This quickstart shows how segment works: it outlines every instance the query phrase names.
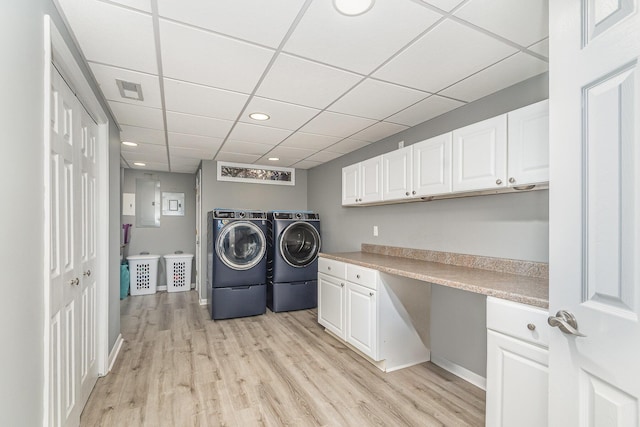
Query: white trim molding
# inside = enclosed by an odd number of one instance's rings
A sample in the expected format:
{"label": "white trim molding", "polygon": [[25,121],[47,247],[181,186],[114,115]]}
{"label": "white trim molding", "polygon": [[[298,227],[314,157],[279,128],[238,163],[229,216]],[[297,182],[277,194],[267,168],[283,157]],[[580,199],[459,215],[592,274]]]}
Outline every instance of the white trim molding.
{"label": "white trim molding", "polygon": [[108,359],[108,368],[107,373],[111,371],[115,363],[124,343],[124,342],[123,338],[121,334],[119,334],[114,345],[114,346],[109,354]]}
{"label": "white trim molding", "polygon": [[431,362],[436,365],[455,375],[472,384],[482,389],[482,390],[486,390],[486,378],[467,369],[446,359],[434,356],[432,352],[431,357]]}

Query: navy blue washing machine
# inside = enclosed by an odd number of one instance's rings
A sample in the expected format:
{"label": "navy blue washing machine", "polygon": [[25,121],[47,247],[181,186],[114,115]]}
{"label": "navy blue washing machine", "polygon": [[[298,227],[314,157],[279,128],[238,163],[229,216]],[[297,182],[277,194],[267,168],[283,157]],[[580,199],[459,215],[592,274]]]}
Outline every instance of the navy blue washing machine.
{"label": "navy blue washing machine", "polygon": [[317,286],[318,256],[321,247],[320,224],[319,215],[313,212],[301,211],[272,211],[267,213],[268,223],[267,239],[268,243],[267,258],[267,305],[272,312],[280,312],[313,308],[317,307]]}
{"label": "navy blue washing machine", "polygon": [[207,222],[207,278],[208,302],[211,318],[215,320],[251,316],[266,313],[266,252],[267,248],[266,233],[267,220],[266,212],[228,209],[216,209],[208,213]]}

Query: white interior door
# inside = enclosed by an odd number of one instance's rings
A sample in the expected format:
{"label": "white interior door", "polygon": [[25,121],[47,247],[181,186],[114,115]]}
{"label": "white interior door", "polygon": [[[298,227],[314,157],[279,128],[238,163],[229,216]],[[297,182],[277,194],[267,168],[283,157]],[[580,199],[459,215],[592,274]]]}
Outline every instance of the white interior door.
{"label": "white interior door", "polygon": [[200,296],[201,282],[201,249],[202,223],[201,200],[201,179],[202,171],[200,168],[196,174],[196,186],[195,190],[196,194],[196,242],[195,265],[195,269],[196,283],[195,288]]}
{"label": "white interior door", "polygon": [[50,286],[50,311],[49,424],[53,426],[67,426],[78,425],[80,414],[98,376],[96,357],[96,279],[99,275],[96,269],[96,141],[97,127],[54,67],[51,78],[50,183],[50,258],[49,262]]}
{"label": "white interior door", "polygon": [[550,166],[550,311],[555,317],[557,310],[565,310],[575,316],[578,328],[586,337],[575,336],[554,327],[550,339],[550,361],[549,426],[640,426],[640,202],[640,73],[638,61],[640,54],[640,20],[637,0],[572,0],[568,1],[550,1]]}

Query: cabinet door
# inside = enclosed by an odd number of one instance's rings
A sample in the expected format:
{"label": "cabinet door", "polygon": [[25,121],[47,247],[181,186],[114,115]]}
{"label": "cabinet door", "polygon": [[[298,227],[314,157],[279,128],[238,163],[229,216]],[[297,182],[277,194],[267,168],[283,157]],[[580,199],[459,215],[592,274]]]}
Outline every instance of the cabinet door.
{"label": "cabinet door", "polygon": [[544,426],[548,424],[548,350],[543,348],[497,332],[490,329],[487,333],[487,378],[486,401],[486,425],[494,427],[508,426],[531,427]]}
{"label": "cabinet door", "polygon": [[382,200],[382,156],[377,156],[377,157],[364,161],[360,163],[360,199],[361,203],[368,203]]}
{"label": "cabinet door", "polygon": [[452,191],[451,180],[451,157],[452,133],[448,133],[412,145],[413,151],[413,188],[415,196],[424,196],[448,193]]}
{"label": "cabinet door", "polygon": [[539,183],[548,182],[549,178],[549,114],[548,99],[508,113],[508,181],[510,186],[516,186]]}
{"label": "cabinet door", "polygon": [[453,191],[470,191],[502,188],[506,187],[507,138],[507,115],[503,115],[464,127],[453,132]]}
{"label": "cabinet door", "polygon": [[391,152],[382,156],[383,162],[383,200],[395,200],[408,198],[412,196],[412,152],[411,147],[407,147]]}
{"label": "cabinet door", "polygon": [[357,203],[359,198],[360,182],[360,163],[359,163],[342,168],[342,205],[352,205]]}
{"label": "cabinet door", "polygon": [[319,323],[333,333],[343,339],[345,339],[344,329],[345,319],[345,312],[344,295],[345,297],[344,281],[337,278],[320,273],[318,276],[318,323]]}
{"label": "cabinet door", "polygon": [[353,283],[347,282],[346,303],[347,303],[346,332],[346,341],[365,354],[375,360],[378,360],[377,355],[377,344],[376,340],[377,334],[376,295],[376,291]]}

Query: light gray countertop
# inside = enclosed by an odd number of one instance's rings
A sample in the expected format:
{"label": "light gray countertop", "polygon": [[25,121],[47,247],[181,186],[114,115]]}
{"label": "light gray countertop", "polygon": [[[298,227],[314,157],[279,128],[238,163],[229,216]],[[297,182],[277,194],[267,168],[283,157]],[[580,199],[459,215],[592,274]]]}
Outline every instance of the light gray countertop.
{"label": "light gray countertop", "polygon": [[430,261],[420,259],[389,255],[362,251],[362,252],[328,253],[321,253],[320,257],[353,264],[377,270],[382,272],[476,293],[548,309],[548,277],[535,277],[490,270]]}

